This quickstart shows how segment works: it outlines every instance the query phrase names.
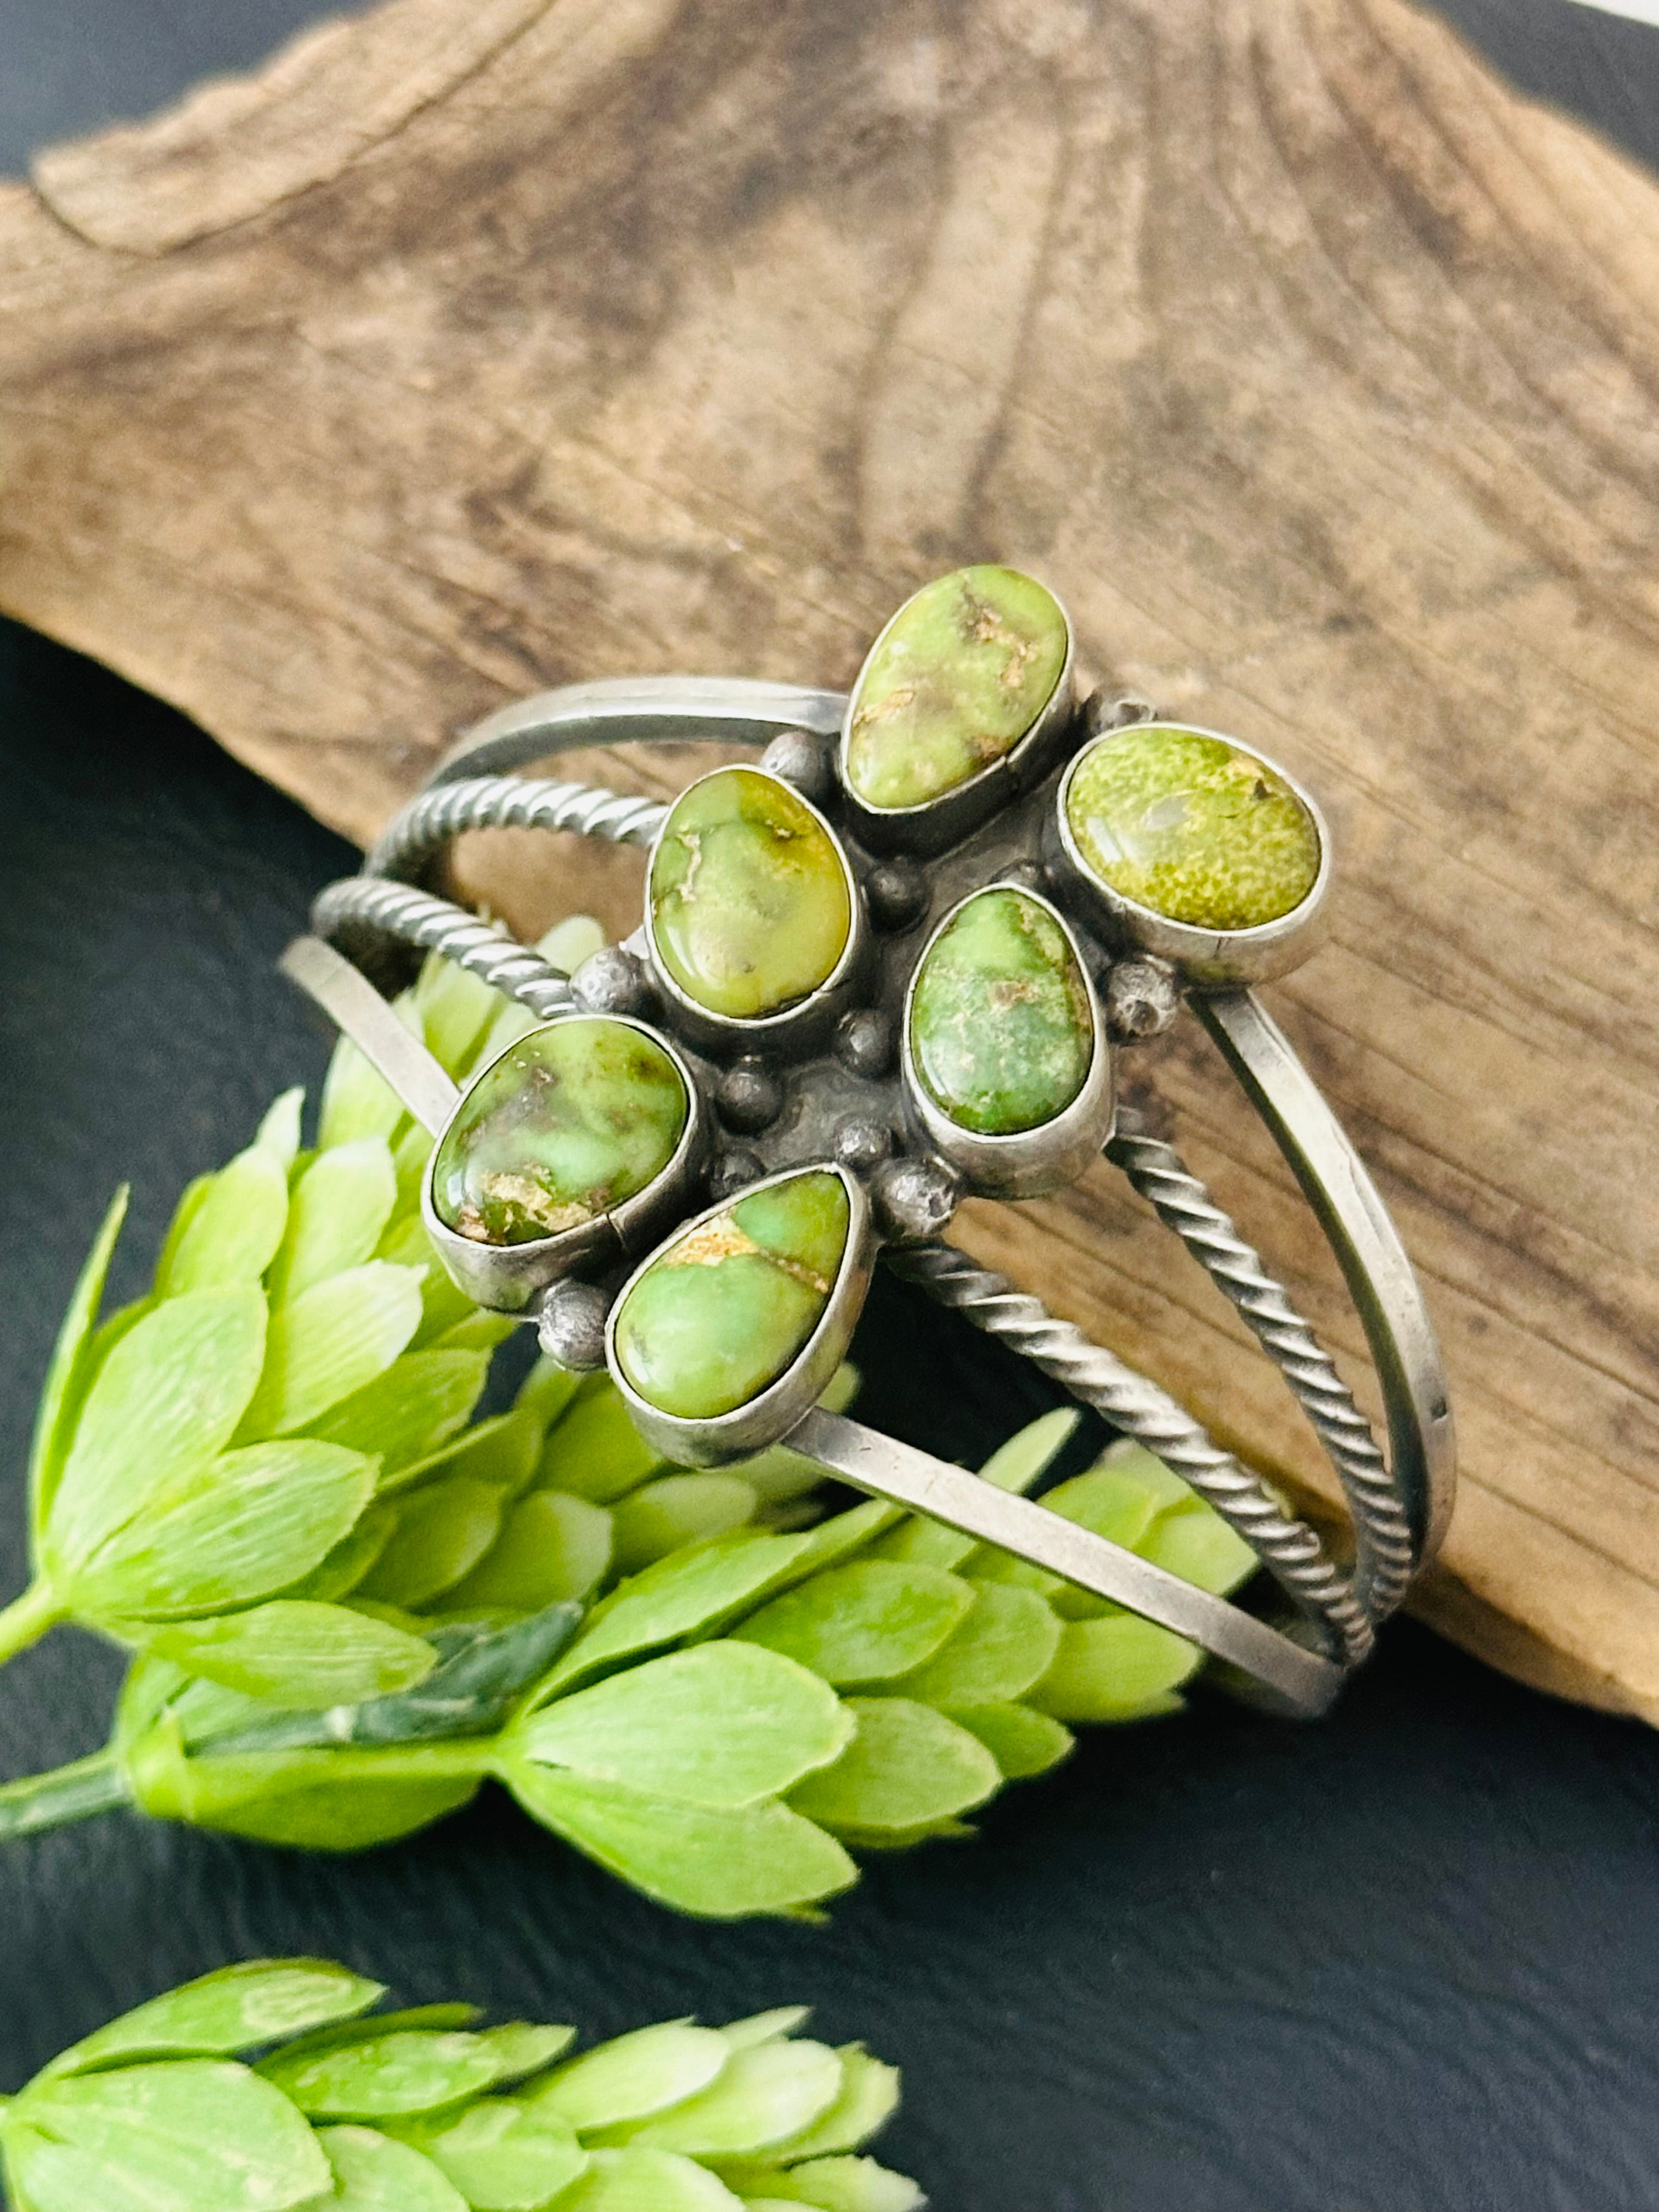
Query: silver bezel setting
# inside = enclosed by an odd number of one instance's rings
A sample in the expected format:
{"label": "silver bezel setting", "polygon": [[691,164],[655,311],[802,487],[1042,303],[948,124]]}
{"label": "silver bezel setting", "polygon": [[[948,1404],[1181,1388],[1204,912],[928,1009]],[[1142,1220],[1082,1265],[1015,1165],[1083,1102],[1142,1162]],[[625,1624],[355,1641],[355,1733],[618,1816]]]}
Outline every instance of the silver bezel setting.
{"label": "silver bezel setting", "polygon": [[[1184,981],[1195,989],[1231,988],[1271,979],[1291,970],[1316,949],[1322,913],[1334,872],[1329,826],[1312,795],[1273,758],[1231,734],[1164,716],[1103,732],[1080,748],[1060,777],[1043,834],[1050,882],[1059,896],[1071,898],[1115,946],[1133,946],[1177,963]],[[1319,842],[1320,861],[1315,881],[1299,904],[1273,921],[1241,930],[1215,931],[1172,920],[1113,890],[1097,876],[1078,847],[1069,819],[1069,797],[1076,775],[1097,746],[1162,728],[1214,739],[1257,762],[1286,784],[1311,820]]]}
{"label": "silver bezel setting", "polygon": [[[708,1119],[698,1085],[673,1042],[653,1026],[630,1016],[574,1010],[518,1036],[471,1078],[433,1146],[422,1177],[421,1210],[427,1233],[452,1279],[475,1304],[532,1320],[539,1297],[555,1283],[579,1272],[603,1272],[633,1256],[693,1188],[706,1161],[709,1140]],[[492,1244],[465,1237],[443,1222],[434,1205],[434,1176],[442,1145],[477,1085],[528,1038],[573,1020],[614,1023],[642,1035],[666,1054],[683,1086],[687,1103],[687,1120],[673,1154],[648,1185],[608,1212],[550,1236],[512,1245]]]}
{"label": "silver bezel setting", "polygon": [[[908,980],[903,998],[901,1053],[907,1112],[921,1135],[940,1157],[961,1171],[976,1194],[1008,1199],[1029,1198],[1047,1194],[1076,1180],[1098,1155],[1114,1131],[1115,1110],[1112,1054],[1103,1013],[1086,960],[1070,922],[1049,898],[1023,883],[1000,879],[969,893],[945,915],[927,938]],[[1084,1084],[1074,1099],[1054,1119],[1029,1130],[996,1135],[967,1130],[950,1118],[930,1095],[915,1056],[912,1033],[913,1002],[919,978],[933,949],[958,915],[974,901],[1000,889],[1012,891],[1040,906],[1060,927],[1082,978],[1092,1024],[1092,1050]]]}
{"label": "silver bezel setting", "polygon": [[[630,950],[641,942],[653,981],[671,1005],[689,1041],[720,1056],[766,1050],[783,1057],[796,1058],[817,1047],[854,1002],[856,983],[866,960],[870,935],[861,886],[842,840],[823,811],[794,785],[755,763],[726,763],[695,779],[676,799],[653,839],[647,854],[642,930],[627,942]],[[805,996],[770,1014],[748,1018],[718,1014],[691,998],[669,970],[657,943],[651,883],[663,840],[681,803],[695,791],[734,768],[766,779],[809,812],[826,836],[840,866],[850,902],[848,939],[836,963],[824,981]]]}
{"label": "silver bezel setting", "polygon": [[1029,729],[1003,757],[940,796],[902,808],[874,807],[860,796],[848,776],[848,757],[853,721],[866,672],[890,631],[911,604],[909,599],[889,618],[867,653],[848,696],[836,750],[836,769],[848,815],[860,840],[873,853],[937,854],[957,843],[1052,769],[1061,754],[1075,715],[1075,633],[1067,609],[1049,587],[1033,578],[1054,601],[1066,626],[1066,653],[1052,691]]}
{"label": "silver bezel setting", "polygon": [[641,1436],[667,1458],[689,1466],[713,1468],[752,1455],[784,1437],[818,1401],[842,1360],[866,1297],[873,1268],[876,1243],[868,1198],[858,1177],[832,1160],[793,1167],[762,1179],[701,1212],[676,1229],[670,1246],[755,1194],[810,1172],[837,1176],[847,1193],[849,1207],[848,1235],[840,1267],[822,1313],[809,1338],[783,1374],[745,1404],[721,1415],[691,1419],[666,1413],[642,1396],[629,1382],[617,1354],[615,1333],[626,1301],[662,1250],[653,1252],[633,1271],[612,1303],[605,1333],[607,1369]]}

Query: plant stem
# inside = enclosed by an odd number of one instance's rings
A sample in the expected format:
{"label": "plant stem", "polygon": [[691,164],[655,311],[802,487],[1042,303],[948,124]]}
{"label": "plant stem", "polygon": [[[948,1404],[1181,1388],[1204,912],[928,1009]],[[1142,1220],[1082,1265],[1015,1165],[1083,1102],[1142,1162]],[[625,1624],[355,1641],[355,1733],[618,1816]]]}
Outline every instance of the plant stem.
{"label": "plant stem", "polygon": [[37,1579],[19,1598],[0,1610],[0,1664],[34,1643],[64,1617],[64,1611],[48,1584]]}
{"label": "plant stem", "polygon": [[20,1778],[0,1785],[0,1841],[17,1839],[113,1810],[131,1803],[132,1796],[125,1773],[112,1749],[107,1747],[84,1759],[42,1773]]}
{"label": "plant stem", "polygon": [[[448,1740],[422,1740],[406,1744],[343,1746],[306,1753],[271,1755],[276,1758],[308,1758],[317,1762],[319,1777],[347,1787],[355,1783],[480,1778],[491,1771],[496,1738],[479,1735]],[[204,1764],[213,1755],[205,1748],[198,1755]],[[241,1755],[242,1759],[257,1759],[260,1753]]]}

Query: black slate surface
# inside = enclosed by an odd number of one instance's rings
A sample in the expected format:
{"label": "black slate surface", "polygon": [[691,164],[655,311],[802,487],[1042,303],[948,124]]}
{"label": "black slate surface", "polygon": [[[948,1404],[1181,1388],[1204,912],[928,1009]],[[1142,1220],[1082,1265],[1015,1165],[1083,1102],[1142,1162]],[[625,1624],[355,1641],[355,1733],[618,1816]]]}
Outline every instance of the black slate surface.
{"label": "black slate surface", "polygon": [[[1207,1704],[1182,1722],[1088,1738],[1067,1770],[1005,1796],[975,1842],[875,1865],[826,1929],[698,1927],[646,1905],[493,1800],[417,1842],[349,1863],[303,1858],[116,1818],[0,1856],[0,2088],[118,2007],[231,1957],[290,1949],[341,1954],[416,2000],[454,1994],[608,2030],[684,2010],[710,2017],[805,1997],[832,2038],[862,2036],[907,2069],[908,2104],[885,2148],[950,2212],[1646,2212],[1659,2204],[1659,1738],[1528,1694],[1405,1625],[1327,1725],[1297,1729]],[[62,1304],[113,1183],[136,1185],[115,1291],[137,1288],[181,1183],[234,1151],[277,1088],[320,1073],[326,1040],[270,968],[316,885],[351,862],[349,851],[160,705],[28,632],[0,624],[0,1148],[10,1184],[0,1234],[0,1468],[21,1468],[33,1401]],[[141,108],[207,68],[241,64],[310,10],[298,0],[213,9],[112,0],[3,0],[0,32],[0,154]],[[970,1457],[1043,1402],[1040,1386],[927,1306],[890,1289],[863,1343],[870,1419]],[[1450,11],[1514,73],[1652,155],[1659,34],[1547,0],[1460,0]],[[112,1654],[62,1633],[0,1679],[0,1768],[9,1774],[73,1756],[100,1741],[118,1668]],[[15,1474],[0,1513],[0,1595],[22,1579]]]}

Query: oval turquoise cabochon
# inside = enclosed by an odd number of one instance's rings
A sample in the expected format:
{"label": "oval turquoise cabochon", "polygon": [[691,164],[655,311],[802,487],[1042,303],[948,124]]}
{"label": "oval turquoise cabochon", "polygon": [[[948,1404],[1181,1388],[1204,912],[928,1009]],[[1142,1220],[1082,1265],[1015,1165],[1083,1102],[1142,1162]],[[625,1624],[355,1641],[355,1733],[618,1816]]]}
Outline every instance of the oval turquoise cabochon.
{"label": "oval turquoise cabochon", "polygon": [[1102,736],[1079,756],[1064,787],[1066,826],[1088,872],[1119,896],[1169,920],[1206,930],[1233,931],[1266,925],[1293,911],[1313,890],[1322,860],[1319,831],[1310,813],[1285,776],[1256,755],[1221,735],[1172,724],[1143,723]]}

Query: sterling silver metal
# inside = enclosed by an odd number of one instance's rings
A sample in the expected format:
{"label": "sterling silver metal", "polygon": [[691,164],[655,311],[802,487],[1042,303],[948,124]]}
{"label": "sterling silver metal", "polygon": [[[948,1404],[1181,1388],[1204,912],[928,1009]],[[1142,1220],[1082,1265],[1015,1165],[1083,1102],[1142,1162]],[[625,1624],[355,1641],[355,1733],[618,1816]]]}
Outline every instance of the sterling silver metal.
{"label": "sterling silver metal", "polygon": [[1374,1641],[1374,1626],[1314,1528],[1289,1512],[1257,1475],[1218,1446],[1182,1407],[1161,1387],[1048,1311],[1042,1302],[941,1239],[933,1239],[888,1253],[886,1264],[974,1326],[1013,1349],[1126,1434],[1142,1443],[1203,1496],[1255,1552],[1279,1586],[1352,1666],[1367,1656]]}
{"label": "sterling silver metal", "polygon": [[[888,1255],[897,1272],[1026,1356],[1124,1431],[1146,1443],[1247,1538],[1303,1615],[1306,1626],[1289,1635],[1030,1501],[1004,1493],[968,1472],[811,1406],[788,1432],[789,1445],[870,1493],[903,1504],[1043,1565],[1092,1594],[1124,1605],[1186,1637],[1240,1674],[1239,1687],[1269,1709],[1312,1718],[1329,1709],[1349,1668],[1369,1651],[1372,1632],[1311,1528],[1291,1517],[1160,1389],[949,1244],[934,1240]],[[464,1092],[352,963],[319,939],[302,936],[283,955],[282,969],[336,1022],[434,1134],[441,1134]],[[829,1358],[818,1382],[820,1392],[835,1364]]]}
{"label": "sterling silver metal", "polygon": [[1015,1496],[848,1419],[814,1407],[791,1433],[790,1445],[858,1486],[1044,1567],[1094,1595],[1105,1597],[1185,1637],[1269,1692],[1287,1711],[1313,1717],[1329,1708],[1344,1670],[1303,1649],[1255,1616],[1022,1497]]}
{"label": "sterling silver metal", "polygon": [[436,952],[525,1006],[543,1020],[575,1006],[569,979],[513,939],[500,924],[484,921],[444,900],[403,885],[362,876],[345,879],[326,889],[313,904],[312,920],[316,934],[326,940],[338,939],[347,946],[390,938],[419,950]]}
{"label": "sterling silver metal", "polygon": [[280,969],[326,1012],[398,1097],[413,1116],[434,1137],[441,1134],[459,1103],[460,1091],[422,1041],[392,1015],[380,994],[356,966],[324,939],[304,935],[292,942],[279,958]]}
{"label": "sterling silver metal", "polygon": [[800,727],[832,738],[839,733],[847,707],[846,694],[761,680],[672,676],[607,678],[544,690],[498,710],[473,726],[442,757],[428,779],[428,787],[478,776],[499,775],[566,750],[592,745],[681,740],[714,740],[763,746],[781,731]]}
{"label": "sterling silver metal", "polygon": [[1413,1577],[1414,1552],[1408,1516],[1366,1420],[1308,1322],[1297,1311],[1287,1293],[1170,1145],[1122,1125],[1106,1149],[1109,1157],[1206,1269],[1282,1371],[1325,1446],[1351,1506],[1356,1540],[1356,1595],[1370,1618],[1381,1619],[1397,1606]]}
{"label": "sterling silver metal", "polygon": [[1390,1440],[1390,1477],[1410,1523],[1413,1563],[1419,1568],[1434,1555],[1444,1536],[1455,1496],[1455,1444],[1447,1382],[1437,1338],[1410,1259],[1364,1164],[1281,1030],[1249,991],[1236,991],[1195,998],[1195,1011],[1267,1125],[1301,1185],[1335,1254],[1364,1327],[1383,1395]]}
{"label": "sterling silver metal", "polygon": [[444,784],[401,811],[370,852],[366,867],[368,874],[399,880],[413,880],[428,860],[458,836],[477,828],[530,828],[567,831],[625,844],[650,845],[668,811],[664,804],[579,784],[519,777],[484,776]]}
{"label": "sterling silver metal", "polygon": [[[632,1401],[638,1425],[671,1455],[710,1465],[772,1437],[787,1415],[790,1444],[863,1486],[995,1543],[1193,1638],[1286,1711],[1321,1712],[1443,1537],[1453,1491],[1452,1432],[1438,1349],[1414,1274],[1368,1174],[1285,1038],[1245,985],[1300,953],[1330,878],[1328,836],[1305,793],[1322,843],[1318,882],[1285,924],[1182,943],[1098,897],[1062,835],[1063,733],[1075,744],[1147,713],[1138,702],[1101,713],[1045,727],[1025,775],[1003,780],[990,818],[954,823],[955,842],[926,864],[892,859],[844,791],[819,803],[867,899],[872,926],[860,1004],[827,1049],[732,1064],[744,1042],[686,1016],[650,955],[648,927],[629,940],[645,1022],[672,1042],[734,1135],[713,1170],[725,1193],[805,1164],[836,1168],[863,1211],[835,1293],[836,1335],[861,1293],[872,1231],[891,1267],[1007,1343],[1166,1460],[1246,1538],[1302,1618],[1290,1635],[1021,1499],[816,1409],[785,1380],[763,1395],[773,1425],[679,1424],[671,1440],[660,1410]],[[1133,998],[1138,1019],[1115,1028],[1118,1046],[1164,1025],[1139,975],[1173,959],[1173,986],[1197,1013],[1291,1164],[1340,1261],[1364,1328],[1388,1414],[1388,1461],[1306,1320],[1175,1151],[1124,1115],[1105,1152],[1206,1267],[1284,1373],[1327,1449],[1353,1517],[1355,1566],[1346,1571],[1322,1540],[1156,1385],[936,1237],[960,1188],[1015,1188],[960,1151],[961,1130],[933,1127],[908,1073],[908,994],[921,952],[962,899],[999,881],[1060,906],[1090,985],[1109,1103],[1106,1004]],[[532,825],[648,845],[668,810],[599,788],[509,773],[574,746],[624,740],[777,742],[768,766],[818,780],[824,744],[842,732],[848,704],[842,694],[752,681],[669,678],[603,681],[545,693],[491,717],[459,743],[376,845],[364,876],[325,891],[313,913],[317,931],[356,951],[392,942],[442,952],[544,1018],[572,1006],[571,986],[534,952],[410,883],[461,830]],[[363,1048],[428,1127],[437,1088],[410,1059],[423,1053],[378,993],[302,941],[285,964]],[[1021,1172],[1038,1188],[1079,1172],[1077,1132],[1051,1129]],[[886,1204],[906,1176],[932,1178],[925,1209]],[[1111,1127],[1097,1117],[1090,1153]],[[931,841],[906,832],[913,854]]]}

